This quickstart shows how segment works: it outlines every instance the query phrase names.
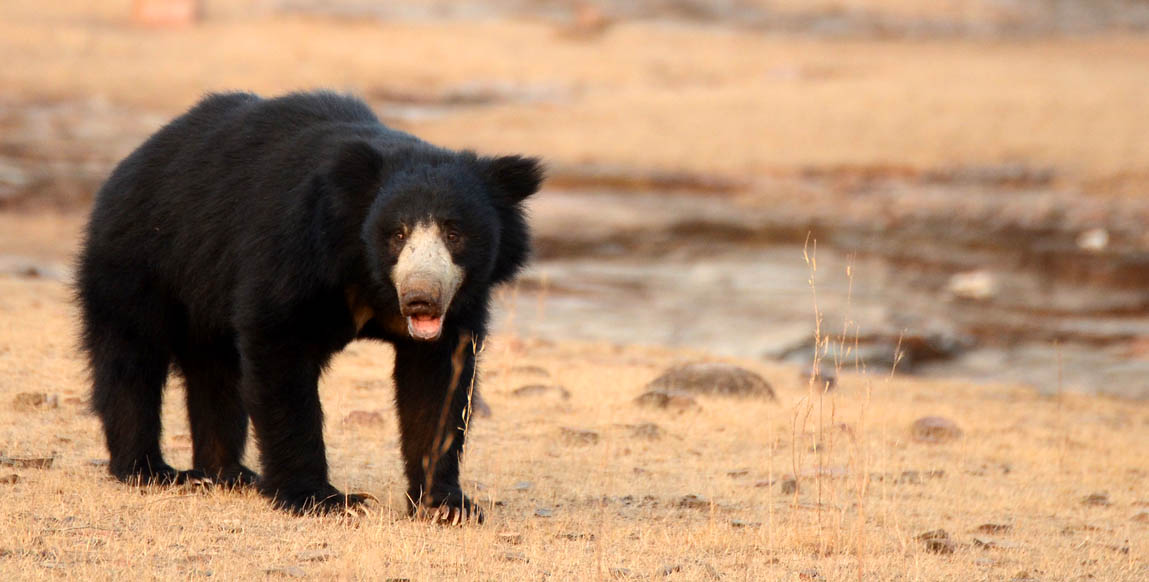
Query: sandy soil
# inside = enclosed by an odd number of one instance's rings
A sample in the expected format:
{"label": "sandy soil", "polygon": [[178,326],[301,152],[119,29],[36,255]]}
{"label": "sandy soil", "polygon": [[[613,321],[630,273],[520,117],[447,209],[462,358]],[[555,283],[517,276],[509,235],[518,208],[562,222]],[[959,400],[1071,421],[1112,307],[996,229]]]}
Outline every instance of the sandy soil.
{"label": "sandy soil", "polygon": [[[766,580],[923,579],[1143,580],[1149,573],[1149,500],[1144,491],[1149,404],[1072,396],[1042,397],[1020,388],[892,379],[843,371],[837,389],[821,397],[795,368],[742,362],[774,384],[778,401],[698,396],[699,409],[680,412],[642,408],[632,402],[666,366],[705,354],[591,344],[555,344],[507,336],[496,337],[483,355],[484,392],[495,414],[475,422],[468,444],[465,486],[489,507],[489,523],[458,529],[434,527],[405,518],[389,372],[389,348],[357,343],[338,358],[320,387],[326,410],[328,449],[336,485],[377,495],[382,501],[368,517],[352,520],[296,518],[276,513],[254,494],[173,489],[138,492],[106,477],[97,421],[85,411],[85,374],[74,343],[74,315],[65,285],[49,280],[0,275],[0,456],[54,458],[50,468],[0,467],[0,477],[18,476],[0,484],[0,577],[8,579],[218,578],[253,578],[276,566],[275,576],[305,575],[319,579],[661,579],[665,568],[670,580]],[[191,447],[177,379],[166,402],[164,447],[175,465],[188,465]],[[965,435],[947,444],[926,444],[911,439],[909,424],[927,414],[954,420]],[[513,389],[532,382],[565,386],[571,396],[515,397]],[[935,529],[947,530],[954,553],[934,554],[916,536]],[[19,405],[23,393],[44,393],[49,402],[36,408]],[[783,482],[797,474],[798,493],[784,493]],[[570,436],[566,429],[594,432],[594,437]],[[369,417],[365,423],[344,422],[352,414]]]}

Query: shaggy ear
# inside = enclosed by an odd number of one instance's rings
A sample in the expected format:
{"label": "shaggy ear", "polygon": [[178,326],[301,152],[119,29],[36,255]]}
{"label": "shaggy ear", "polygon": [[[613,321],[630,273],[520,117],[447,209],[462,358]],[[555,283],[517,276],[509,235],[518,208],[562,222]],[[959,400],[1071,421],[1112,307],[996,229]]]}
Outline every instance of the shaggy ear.
{"label": "shaggy ear", "polygon": [[332,163],[328,172],[329,178],[333,184],[350,194],[358,194],[373,191],[381,185],[384,160],[382,156],[378,151],[365,141],[356,140],[342,145]]}
{"label": "shaggy ear", "polygon": [[486,178],[490,184],[505,195],[512,204],[518,204],[539,190],[544,178],[544,170],[540,160],[516,155],[491,158],[484,158]]}

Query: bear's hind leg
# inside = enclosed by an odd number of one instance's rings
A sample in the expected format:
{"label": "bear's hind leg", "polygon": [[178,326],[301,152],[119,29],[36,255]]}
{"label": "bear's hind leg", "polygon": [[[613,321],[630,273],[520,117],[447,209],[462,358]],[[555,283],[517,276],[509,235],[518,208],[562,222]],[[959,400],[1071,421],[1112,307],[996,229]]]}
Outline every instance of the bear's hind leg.
{"label": "bear's hind leg", "polygon": [[121,481],[140,485],[181,483],[194,476],[174,469],[164,461],[160,449],[162,392],[166,381],[170,357],[165,346],[123,328],[120,321],[97,323],[88,318],[85,337],[93,376],[92,407],[102,422],[110,458],[109,472]]}
{"label": "bear's hind leg", "polygon": [[193,467],[217,483],[231,487],[255,486],[259,476],[241,463],[248,435],[248,417],[239,393],[239,357],[232,341],[220,341],[214,344],[197,345],[189,349],[178,349],[177,360],[186,384],[186,401],[193,442]]}

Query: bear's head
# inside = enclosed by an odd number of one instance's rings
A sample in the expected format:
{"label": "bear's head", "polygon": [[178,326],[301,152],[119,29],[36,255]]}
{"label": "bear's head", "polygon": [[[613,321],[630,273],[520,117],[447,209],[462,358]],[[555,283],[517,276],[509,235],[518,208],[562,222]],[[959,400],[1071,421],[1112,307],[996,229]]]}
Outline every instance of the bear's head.
{"label": "bear's head", "polygon": [[[344,147],[333,173],[341,190],[364,193],[362,211],[365,215],[360,236],[374,291],[376,313],[394,321],[397,315],[405,320],[407,334],[416,340],[438,340],[448,317],[484,300],[491,287],[511,279],[525,263],[529,249],[529,236],[522,203],[540,188],[544,172],[538,159],[516,156],[480,157],[470,152],[459,153],[430,148],[386,157],[364,141]],[[379,309],[398,313],[378,313]]]}

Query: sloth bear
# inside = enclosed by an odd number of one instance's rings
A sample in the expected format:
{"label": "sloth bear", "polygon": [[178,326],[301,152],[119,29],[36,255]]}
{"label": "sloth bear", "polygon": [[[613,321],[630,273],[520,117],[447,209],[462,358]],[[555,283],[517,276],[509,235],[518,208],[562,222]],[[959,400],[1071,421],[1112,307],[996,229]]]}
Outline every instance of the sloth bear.
{"label": "sloth bear", "polygon": [[[486,335],[491,290],[520,271],[530,250],[522,202],[539,189],[544,175],[538,159],[517,156],[487,157],[440,148],[383,125],[362,100],[327,92],[308,92],[267,99],[248,93],[212,94],[153,135],[118,165],[96,197],[78,263],[77,293],[82,315],[82,342],[92,373],[92,407],[102,422],[113,476],[126,482],[162,485],[200,479],[228,485],[254,485],[278,507],[297,513],[341,511],[361,505],[367,496],[342,494],[329,482],[317,381],[333,355],[357,338],[387,341],[395,348],[394,385],[411,511],[450,521],[481,518],[481,510],[460,490],[458,465],[465,435],[461,425],[474,375],[476,351]],[[171,365],[186,379],[186,401],[193,442],[193,471],[178,471],[165,462],[160,449],[162,391]],[[241,464],[250,418],[260,451],[261,476]]]}

